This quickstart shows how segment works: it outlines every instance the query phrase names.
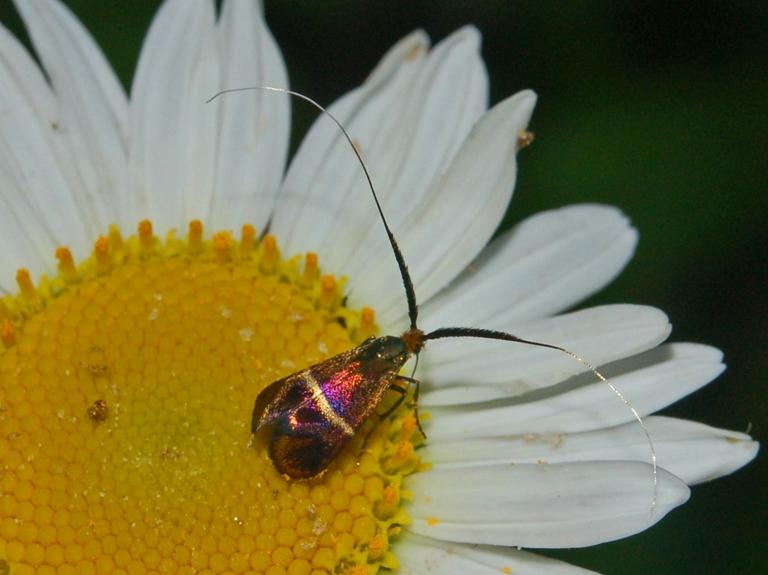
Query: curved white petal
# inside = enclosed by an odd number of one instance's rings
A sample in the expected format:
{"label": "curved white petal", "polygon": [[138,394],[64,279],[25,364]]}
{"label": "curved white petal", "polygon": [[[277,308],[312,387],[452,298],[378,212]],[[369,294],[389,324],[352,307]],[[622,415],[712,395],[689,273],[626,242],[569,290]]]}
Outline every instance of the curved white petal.
{"label": "curved white petal", "polygon": [[[430,187],[449,164],[475,122],[487,105],[487,79],[479,52],[479,34],[472,28],[464,28],[437,45],[430,53],[426,52],[427,41],[423,34],[413,34],[396,45],[364,84],[328,108],[346,127],[365,159],[390,224],[398,236],[427,201],[433,202]],[[328,118],[320,117],[308,134],[292,163],[277,202],[272,228],[283,243],[286,254],[315,249],[327,255],[321,263],[326,271],[349,274],[352,302],[379,302],[379,291],[395,292],[400,303],[404,300],[394,259],[364,176],[348,144]]]}
{"label": "curved white petal", "polygon": [[[471,466],[530,463],[555,463],[585,461],[649,461],[649,447],[646,436],[635,421],[620,426],[579,433],[531,433],[519,436],[483,438],[459,441],[430,441],[420,453],[435,469]],[[742,433],[714,428],[695,422],[657,416],[646,418],[644,422],[653,441],[658,464],[690,485],[708,481],[732,473],[753,459],[760,446],[748,436]]]}
{"label": "curved white petal", "polygon": [[[433,183],[427,195],[419,205],[413,207],[403,225],[397,230],[399,243],[404,253],[410,256],[407,262],[419,299],[426,301],[450,282],[479,254],[500,222],[514,190],[517,171],[516,157],[518,134],[527,127],[536,102],[536,95],[531,91],[522,91],[496,105],[483,116],[474,127],[444,175]],[[402,296],[387,283],[373,283],[377,291],[370,296],[380,311],[382,326],[391,326],[404,315]],[[370,277],[364,271],[355,277]]]}
{"label": "curved white petal", "polygon": [[[371,164],[375,184],[380,194],[389,223],[395,230],[406,229],[414,208],[427,201],[433,184],[450,163],[475,122],[487,108],[487,75],[479,53],[480,43],[479,33],[473,27],[465,27],[439,43],[429,54],[415,76],[412,88],[397,95],[399,102],[394,102],[397,118],[391,118],[383,134],[374,137],[380,142],[366,149],[364,141],[358,139]],[[379,262],[392,260],[392,251],[380,224],[359,228],[356,245],[350,252],[342,268],[350,276],[354,292],[356,278],[377,272],[381,267]],[[373,203],[361,203],[366,215],[370,215]]]}
{"label": "curved white petal", "polygon": [[[358,215],[367,223],[364,230],[375,222],[375,209],[361,169],[349,145],[336,125],[323,115],[319,115],[302,142],[291,163],[276,204],[271,229],[278,235],[286,253],[299,253],[310,249],[319,251],[322,246],[326,247],[322,266],[337,273],[345,259],[337,237],[356,239],[348,228],[357,225],[359,219],[345,216]],[[382,124],[406,87],[413,85],[424,63],[430,42],[423,32],[418,31],[407,36],[390,49],[367,80],[358,88],[333,103],[328,109],[347,129],[356,142],[362,137],[372,140],[373,136],[382,132]],[[362,149],[363,156],[368,156],[367,149]]]}
{"label": "curved white petal", "polygon": [[[633,421],[633,413],[607,386],[590,374],[575,377],[561,384],[515,401],[497,402],[466,407],[434,407],[429,410],[432,415],[427,430],[430,440],[435,441],[546,432],[561,433],[577,432],[609,427]],[[722,353],[717,349],[702,345],[678,343],[664,346],[605,367],[601,370],[642,416],[664,407],[691,393],[709,382],[723,371]]]}
{"label": "curved white petal", "polygon": [[483,253],[446,289],[422,306],[421,323],[427,329],[450,325],[485,327],[493,325],[508,327],[516,323],[560,312],[600,289],[614,279],[630,259],[637,242],[637,232],[619,210],[609,206],[584,204],[543,212],[528,218],[493,241]]}
{"label": "curved white petal", "polygon": [[0,103],[0,231],[4,245],[0,253],[0,285],[5,292],[15,291],[15,271],[21,267],[29,268],[36,280],[39,273],[52,270],[54,249],[60,245],[68,245],[76,255],[82,256],[89,251],[91,241],[86,232],[87,222],[83,220],[67,166],[68,155],[61,152],[65,145],[60,129],[61,124],[56,102],[38,67],[22,47],[5,29],[0,27],[0,85],[2,89],[2,99]]}
{"label": "curved white petal", "polygon": [[[211,216],[208,220],[214,229],[238,229],[245,223],[251,223],[261,230],[266,225],[273,203],[273,199],[282,179],[287,156],[290,122],[290,106],[286,95],[253,91],[223,96],[207,105],[214,108],[217,116],[214,138],[216,163],[213,196],[203,198],[197,212],[206,213],[210,206]],[[278,47],[264,21],[260,3],[229,0],[223,6],[217,30],[221,75],[218,88],[225,89],[260,86],[288,87],[287,72]]]}
{"label": "curved white petal", "polygon": [[130,149],[131,169],[131,186],[127,204],[121,210],[121,224],[132,229],[138,219],[150,217],[161,234],[172,228],[184,230],[190,217],[204,217],[208,213],[196,213],[202,208],[213,184],[214,150],[217,108],[204,102],[218,90],[218,63],[214,33],[215,15],[211,0],[169,0],[159,10],[145,39],[131,92],[130,119],[133,130]]}
{"label": "curved white petal", "polygon": [[414,523],[409,527],[414,532],[444,540],[471,543],[546,548],[581,547],[622,538],[646,529],[659,520],[668,512],[688,499],[689,491],[684,482],[659,468],[656,505],[651,514],[654,488],[650,465],[633,462],[582,462],[549,465],[543,464],[529,464],[434,470],[408,477],[407,488],[416,494],[408,509]]}
{"label": "curved white petal", "polygon": [[[418,375],[423,383],[420,403],[425,406],[463,404],[520,395],[557,383],[585,370],[584,365],[562,352],[524,344],[493,340],[469,338],[452,338],[431,343],[421,358]],[[569,349],[595,365],[601,365],[651,349],[666,339],[671,329],[666,315],[655,308],[631,305],[608,305],[583,310],[559,316],[526,322],[509,328],[511,332],[524,339],[556,345]],[[502,328],[492,320],[485,328]]]}
{"label": "curved white petal", "polygon": [[23,48],[4,27],[0,26],[0,84],[3,88],[3,97],[0,101],[0,233],[4,248],[0,251],[0,293],[9,293],[15,291],[15,272],[20,267],[30,268],[35,275],[45,269],[51,257],[52,238],[35,223],[36,214],[24,192],[24,182],[13,150],[18,143],[17,133],[29,125],[35,131],[40,130],[45,118],[54,118],[53,101],[42,74]]}
{"label": "curved white petal", "polygon": [[123,90],[104,56],[86,30],[67,8],[55,0],[17,0],[16,4],[25,22],[36,50],[42,62],[55,94],[59,119],[57,128],[64,136],[69,153],[66,167],[86,232],[91,239],[106,231],[108,225],[116,221],[116,201],[124,192],[127,157],[126,127],[127,101]]}
{"label": "curved white petal", "polygon": [[427,575],[431,574],[448,575],[497,575],[507,573],[517,575],[586,575],[596,573],[572,565],[521,550],[488,546],[469,545],[458,543],[450,543],[406,532],[398,538],[395,549],[400,565],[399,573],[403,575]]}
{"label": "curved white petal", "polygon": [[0,168],[0,177],[6,183],[0,187],[0,228],[2,232],[3,248],[0,252],[0,294],[10,294],[18,291],[16,284],[16,273],[18,269],[23,268],[30,270],[35,280],[41,272],[48,272],[52,269],[50,251],[44,248],[55,243],[45,231],[35,229],[27,224],[34,215],[34,209],[21,201],[21,194],[17,195],[8,184],[8,174],[5,169]]}

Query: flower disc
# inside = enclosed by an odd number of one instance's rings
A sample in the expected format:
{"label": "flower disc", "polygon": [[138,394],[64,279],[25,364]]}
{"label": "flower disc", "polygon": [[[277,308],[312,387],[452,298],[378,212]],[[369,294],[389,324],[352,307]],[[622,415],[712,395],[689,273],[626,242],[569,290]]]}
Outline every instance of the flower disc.
{"label": "flower disc", "polygon": [[273,237],[255,244],[253,229],[246,225],[240,242],[220,233],[210,242],[202,241],[202,225],[193,221],[187,241],[155,239],[148,222],[141,223],[138,236],[123,241],[116,230],[98,241],[90,259],[75,268],[67,249],[58,250],[60,275],[33,288],[23,270],[19,275],[20,295],[3,301],[3,349],[0,353],[0,560],[0,567],[15,573],[129,573],[258,572],[306,575],[395,565],[387,541],[408,518],[399,508],[401,475],[417,465],[408,444],[414,425],[403,416],[377,428],[361,453],[362,439],[359,435],[321,478],[310,482],[289,482],[276,472],[264,449],[251,443],[250,417],[258,391],[277,379],[347,349],[374,331],[372,311],[356,314],[342,307],[338,284],[333,277],[318,277],[316,256],[282,261]]}

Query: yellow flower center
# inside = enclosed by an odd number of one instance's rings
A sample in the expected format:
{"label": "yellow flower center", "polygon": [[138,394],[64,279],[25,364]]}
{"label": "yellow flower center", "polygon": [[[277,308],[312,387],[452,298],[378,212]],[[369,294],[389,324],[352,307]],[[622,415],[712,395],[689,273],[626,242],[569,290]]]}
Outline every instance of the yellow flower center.
{"label": "yellow flower center", "polygon": [[56,250],[59,274],[34,286],[27,271],[18,271],[19,293],[0,302],[0,575],[120,573],[257,573],[298,575],[377,572],[380,567],[396,567],[389,540],[409,519],[400,506],[402,477],[420,467],[411,442],[417,438],[411,412],[403,410],[371,431],[366,424],[321,478],[306,482],[288,481],[275,470],[264,449],[251,444],[250,421],[255,398],[271,382],[356,345],[376,331],[373,312],[367,308],[358,313],[343,307],[341,281],[320,274],[316,255],[283,259],[272,236],[258,241],[253,227],[245,225],[239,238],[223,232],[205,241],[201,222],[191,222],[186,238],[157,239],[148,220],[127,240],[114,228],[96,242],[91,257],[77,266],[66,247]]}

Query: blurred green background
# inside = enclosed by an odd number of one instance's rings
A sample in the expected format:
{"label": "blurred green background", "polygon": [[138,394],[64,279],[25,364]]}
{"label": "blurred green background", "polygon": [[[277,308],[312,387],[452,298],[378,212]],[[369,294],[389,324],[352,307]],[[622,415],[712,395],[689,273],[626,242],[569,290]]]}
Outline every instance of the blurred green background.
{"label": "blurred green background", "polygon": [[[768,310],[765,218],[768,214],[766,155],[768,151],[768,3],[756,1],[532,2],[489,1],[472,3],[338,1],[266,3],[267,18],[287,61],[292,87],[327,103],[360,83],[389,45],[416,27],[425,28],[436,42],[463,24],[474,23],[484,35],[484,53],[490,74],[493,103],[519,89],[533,87],[541,98],[531,126],[537,134],[535,145],[524,153],[515,198],[504,224],[509,225],[537,211],[577,202],[603,202],[621,206],[642,233],[636,257],[618,281],[588,303],[639,302],[665,309],[675,326],[672,339],[706,342],[724,349],[729,370],[708,387],[664,412],[750,433],[765,442],[768,423],[766,393]],[[726,479],[694,488],[691,501],[645,534],[590,549],[546,553],[604,573],[762,573],[768,571],[768,542],[765,457],[760,456],[751,466]],[[94,35],[128,86],[141,43],[158,1],[108,2],[73,0],[68,2]],[[23,37],[22,27],[8,0],[0,2],[0,20]],[[294,117],[296,142],[315,114],[301,106]]]}

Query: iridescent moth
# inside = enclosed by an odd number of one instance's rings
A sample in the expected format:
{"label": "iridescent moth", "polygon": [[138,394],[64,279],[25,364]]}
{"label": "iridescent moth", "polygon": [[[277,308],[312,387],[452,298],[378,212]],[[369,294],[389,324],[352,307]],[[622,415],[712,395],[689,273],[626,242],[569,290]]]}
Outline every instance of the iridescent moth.
{"label": "iridescent moth", "polygon": [[[643,430],[649,445],[653,467],[654,489],[657,483],[656,456],[651,438],[639,414],[617,389],[580,356],[560,346],[523,339],[505,332],[465,327],[447,327],[424,333],[417,326],[418,309],[413,284],[402,253],[386,220],[367,169],[357,148],[340,122],[319,104],[305,95],[285,89],[264,86],[223,91],[215,96],[228,92],[257,89],[289,94],[309,102],[332,120],[338,126],[360,163],[399,269],[408,304],[410,327],[400,337],[388,336],[368,339],[357,347],[272,383],[259,393],[253,410],[251,429],[253,434],[266,433],[270,458],[279,472],[290,479],[309,479],[321,475],[369,417],[375,413],[388,389],[399,393],[400,397],[382,418],[401,404],[407,393],[402,384],[414,384],[413,404],[419,430],[423,433],[418,417],[418,381],[398,373],[411,356],[417,356],[427,341],[452,337],[467,337],[503,340],[553,349],[568,354],[610,387],[631,411]],[[518,149],[530,143],[534,135],[528,132],[521,132],[517,137]]]}
{"label": "iridescent moth", "polygon": [[282,473],[294,479],[308,479],[321,474],[380,403],[387,390],[393,389],[405,396],[406,390],[398,385],[396,381],[405,380],[397,374],[411,354],[401,338],[389,336],[369,339],[356,348],[332,357],[321,363],[272,383],[258,395],[253,412],[252,430],[255,434],[262,426],[272,426],[269,454],[277,469]]}

